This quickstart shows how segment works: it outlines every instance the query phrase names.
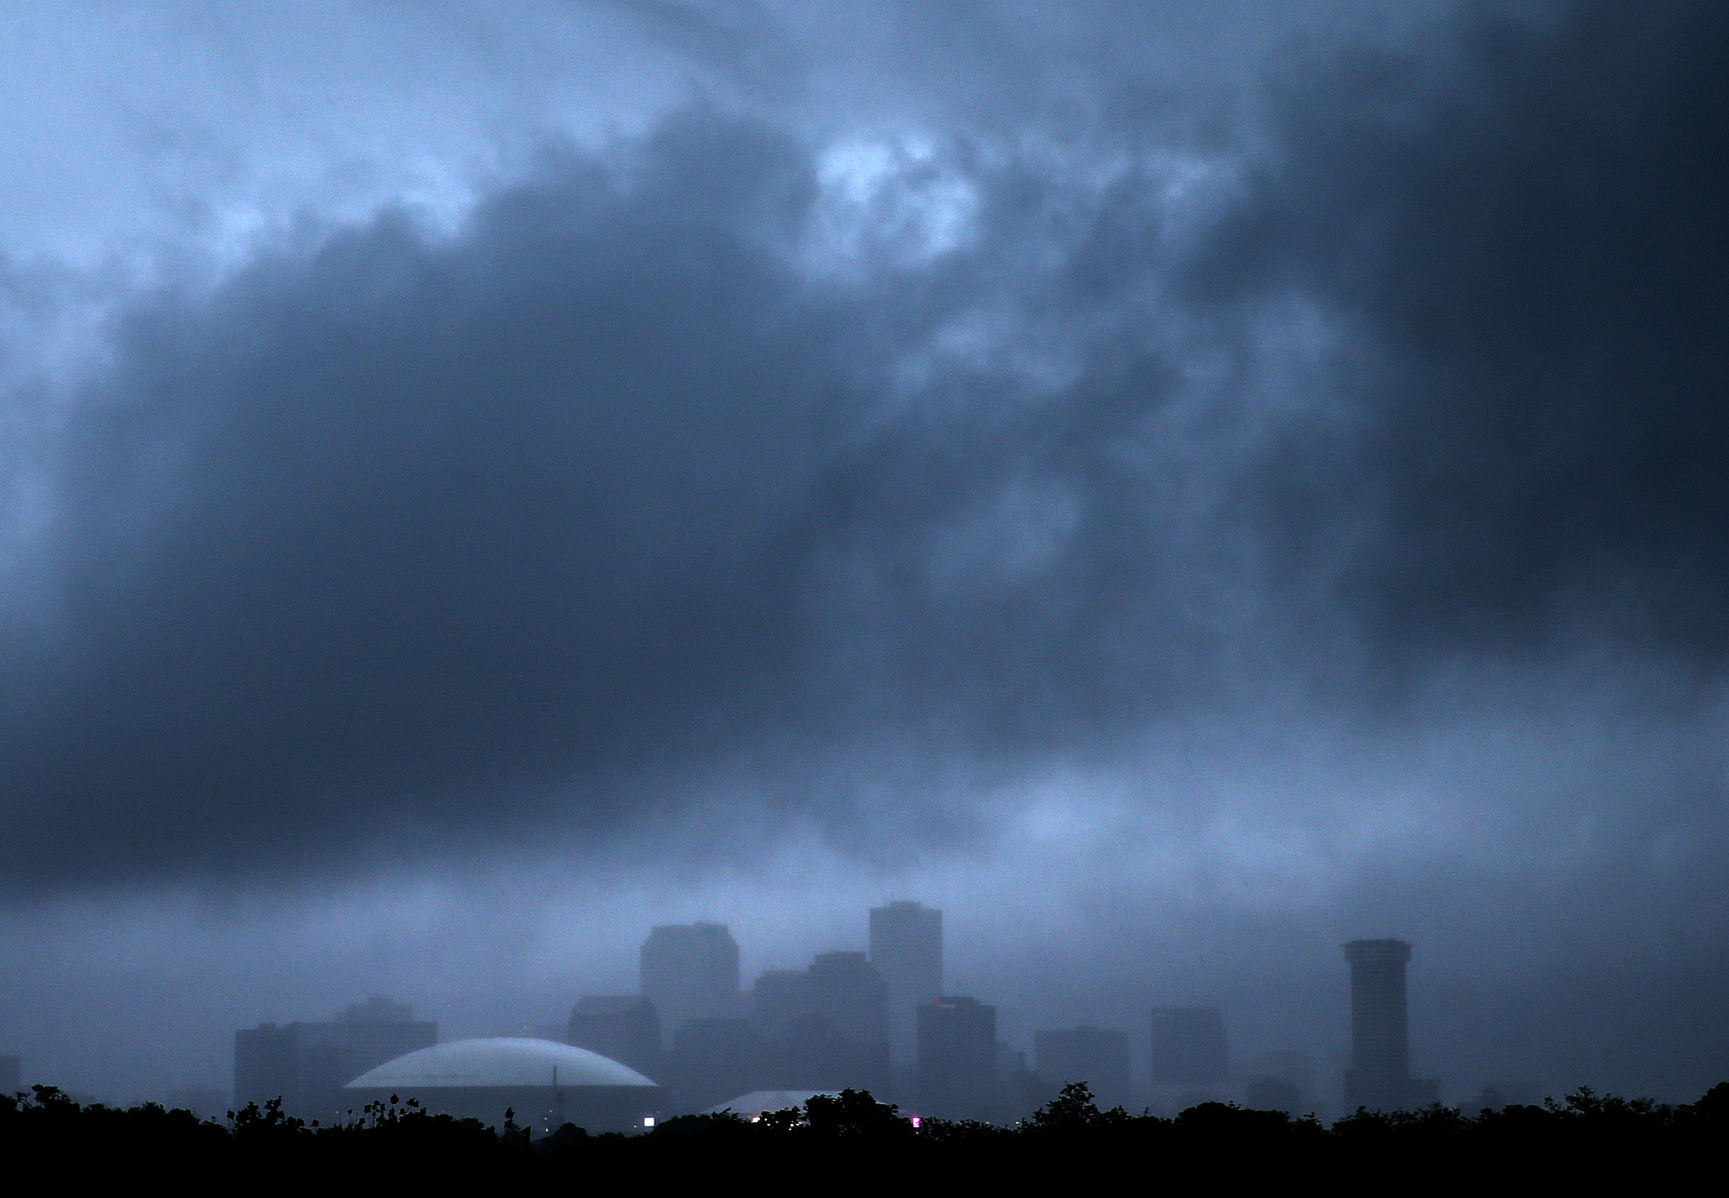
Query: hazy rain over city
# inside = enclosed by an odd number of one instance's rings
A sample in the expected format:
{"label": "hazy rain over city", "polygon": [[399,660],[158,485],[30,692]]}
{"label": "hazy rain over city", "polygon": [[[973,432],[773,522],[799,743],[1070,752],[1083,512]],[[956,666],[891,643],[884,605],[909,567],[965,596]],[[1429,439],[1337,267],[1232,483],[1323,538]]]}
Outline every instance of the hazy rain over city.
{"label": "hazy rain over city", "polygon": [[1089,1024],[1126,1031],[1142,1076],[1153,1007],[1217,1007],[1236,1058],[1300,1049],[1334,1092],[1351,1045],[1346,940],[1409,940],[1411,1068],[1455,1100],[1486,1084],[1600,1088],[1687,1102],[1729,1075],[1729,176],[1729,10],[1719,5],[1426,2],[218,4],[10,4],[1,9],[0,207],[0,1052],[23,1057],[23,1078],[125,1103],[229,1082],[236,1028],[329,1015],[388,993],[452,1038],[560,1030],[580,995],[629,993],[652,925],[713,920],[737,938],[744,979],[866,944],[866,909],[897,897],[943,909],[945,989],[996,1005],[1000,1038],[1029,1052],[1035,1030]]}

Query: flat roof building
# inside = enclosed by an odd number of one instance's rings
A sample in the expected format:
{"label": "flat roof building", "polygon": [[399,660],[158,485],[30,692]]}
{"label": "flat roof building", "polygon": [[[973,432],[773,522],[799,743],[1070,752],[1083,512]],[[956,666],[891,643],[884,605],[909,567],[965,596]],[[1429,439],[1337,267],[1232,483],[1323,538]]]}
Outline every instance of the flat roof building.
{"label": "flat roof building", "polygon": [[998,1113],[996,1009],[971,997],[943,996],[916,1008],[918,1039],[918,1114],[950,1119],[993,1119]]}
{"label": "flat roof building", "polygon": [[264,1024],[235,1032],[233,1102],[238,1107],[281,1098],[285,1112],[310,1120],[339,1121],[347,1114],[341,1087],[349,1080],[384,1061],[437,1042],[437,1022],[413,1020],[412,1006],[375,995],[362,1003],[352,1004],[332,1020]]}
{"label": "flat roof building", "polygon": [[903,899],[869,911],[869,960],[885,984],[888,1015],[888,1036],[891,1064],[897,1070],[910,1070],[918,1059],[918,1008],[941,997],[943,986],[942,911]]}
{"label": "flat roof building", "polygon": [[1130,1051],[1128,1033],[1089,1026],[1035,1031],[1034,1038],[1034,1072],[1051,1098],[1067,1083],[1085,1082],[1101,1110],[1130,1103]]}
{"label": "flat roof building", "polygon": [[620,1062],[649,1076],[658,1076],[663,1059],[661,1025],[653,1002],[643,995],[620,996],[584,996],[574,1006],[567,1024],[566,1042]]}
{"label": "flat roof building", "polygon": [[701,922],[686,925],[666,925],[654,927],[640,949],[640,988],[659,1013],[663,1042],[695,1020],[734,1018],[740,1005],[739,947],[724,924]]}
{"label": "flat roof building", "polygon": [[1153,1009],[1151,1020],[1151,1081],[1156,1086],[1212,1087],[1225,1085],[1229,1076],[1228,1049],[1225,1025],[1219,1010],[1208,1007],[1160,1007]]}

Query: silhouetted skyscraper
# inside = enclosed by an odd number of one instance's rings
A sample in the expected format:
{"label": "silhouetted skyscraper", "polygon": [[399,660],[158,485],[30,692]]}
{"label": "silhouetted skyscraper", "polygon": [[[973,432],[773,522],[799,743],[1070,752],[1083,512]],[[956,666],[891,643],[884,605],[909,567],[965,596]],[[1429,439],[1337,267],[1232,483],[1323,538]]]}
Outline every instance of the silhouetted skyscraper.
{"label": "silhouetted skyscraper", "polygon": [[365,1071],[394,1058],[437,1043],[437,1023],[412,1019],[412,1006],[376,996],[351,1006],[331,1021],[290,1023],[281,1027],[271,1022],[235,1033],[233,1101],[237,1107],[281,1097],[286,1111],[310,1119],[329,1120],[343,1115],[343,1085]]}
{"label": "silhouetted skyscraper", "polygon": [[818,953],[807,970],[766,972],[758,977],[752,993],[752,1025],[764,1039],[768,1080],[776,1087],[792,1090],[865,1089],[879,1095],[886,1093],[890,1078],[887,1038],[886,987],[862,951]]}
{"label": "silhouetted skyscraper", "polygon": [[1099,1108],[1106,1109],[1130,1102],[1130,1059],[1129,1038],[1127,1033],[1089,1026],[1036,1031],[1034,1037],[1035,1071],[1051,1097],[1063,1086],[1072,1082],[1086,1082]]}
{"label": "silhouetted skyscraper", "polygon": [[897,1071],[909,1068],[918,1060],[918,1009],[941,996],[943,980],[942,912],[913,901],[896,901],[869,911],[869,961],[883,980],[887,992],[890,1059]]}
{"label": "silhouetted skyscraper", "polygon": [[671,1051],[666,1056],[664,1085],[668,1090],[668,1106],[679,1113],[693,1113],[731,1096],[772,1087],[764,1043],[748,1020],[741,1018],[693,1019],[676,1030]]}
{"label": "silhouetted skyscraper", "polygon": [[750,1015],[753,1025],[764,1038],[771,1040],[791,1036],[800,1024],[815,1014],[815,1005],[811,992],[810,977],[807,970],[772,970],[759,975],[752,990]]}
{"label": "silhouetted skyscraper", "polygon": [[813,1011],[845,1039],[859,1043],[886,1043],[888,1032],[887,991],[879,973],[867,960],[865,953],[849,951],[817,954],[807,972]]}
{"label": "silhouetted skyscraper", "polygon": [[1410,1109],[1433,1101],[1437,1093],[1434,1081],[1416,1081],[1409,1077],[1406,972],[1412,945],[1395,939],[1351,941],[1344,946],[1345,957],[1351,964],[1352,1066],[1344,1075],[1345,1108],[1353,1110],[1359,1106],[1381,1110]]}
{"label": "silhouetted skyscraper", "polygon": [[969,997],[944,996],[917,1007],[918,1079],[919,1113],[946,1118],[990,1119],[996,1114],[997,1082],[996,1009]]}
{"label": "silhouetted skyscraper", "polygon": [[280,1098],[292,1113],[301,1113],[300,1092],[300,1023],[292,1023],[281,1026],[269,1021],[254,1028],[238,1030],[235,1034],[233,1065],[233,1100],[237,1109],[254,1102],[261,1107],[271,1099]]}
{"label": "silhouetted skyscraper", "polygon": [[1154,1085],[1187,1086],[1209,1086],[1222,1084],[1228,1080],[1228,1056],[1225,1026],[1219,1012],[1212,1008],[1182,1007],[1163,1007],[1152,1010],[1151,1079]]}
{"label": "silhouetted skyscraper", "polygon": [[679,1029],[695,1020],[730,1019],[736,1017],[740,1001],[738,947],[727,928],[722,924],[700,922],[687,925],[664,925],[653,928],[639,951],[641,992],[653,1002],[659,1014],[663,1036],[676,1036]]}
{"label": "silhouetted skyscraper", "polygon": [[398,1002],[384,996],[369,996],[364,1002],[351,1004],[333,1022],[337,1029],[335,1038],[343,1046],[343,1055],[337,1072],[346,1073],[337,1084],[344,1085],[355,1076],[406,1053],[436,1044],[438,1027],[434,1021],[414,1021],[412,1005]]}
{"label": "silhouetted skyscraper", "polygon": [[573,1008],[567,1027],[566,1040],[571,1045],[588,1049],[625,1064],[651,1077],[658,1078],[661,1072],[662,1042],[660,1021],[652,1000],[640,995],[623,996],[584,996]]}

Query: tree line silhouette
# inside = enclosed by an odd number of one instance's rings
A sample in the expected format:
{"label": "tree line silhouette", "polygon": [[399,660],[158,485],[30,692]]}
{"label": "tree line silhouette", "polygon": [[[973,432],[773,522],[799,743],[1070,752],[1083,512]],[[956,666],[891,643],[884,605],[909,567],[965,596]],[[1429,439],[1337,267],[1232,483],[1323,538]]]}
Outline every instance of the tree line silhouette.
{"label": "tree line silhouette", "polygon": [[0,1098],[0,1152],[19,1178],[46,1166],[50,1176],[95,1174],[325,1185],[335,1180],[452,1183],[524,1179],[539,1183],[616,1181],[710,1186],[778,1177],[858,1189],[990,1184],[1082,1184],[1128,1173],[1138,1184],[1243,1183],[1289,1184],[1324,1176],[1349,1187],[1389,1184],[1425,1189],[1471,1184],[1506,1189],[1569,1182],[1697,1185],[1700,1169],[1720,1178],[1729,1135],[1729,1081],[1690,1104],[1672,1105],[1581,1090],[1537,1106],[1510,1106],[1470,1116],[1439,1105],[1416,1111],[1356,1112],[1327,1126],[1312,1118],[1209,1101],[1167,1118],[1098,1107],[1085,1083],[1074,1083],[1012,1128],[974,1121],[910,1120],[862,1090],[814,1096],[806,1104],[749,1120],[730,1112],[674,1118],[641,1135],[591,1134],[570,1124],[537,1140],[507,1111],[501,1128],[423,1110],[414,1100],[372,1103],[339,1124],[319,1127],[284,1113],[279,1099],[229,1112],[224,1123],[149,1104],[125,1108],[80,1104],[51,1086]]}

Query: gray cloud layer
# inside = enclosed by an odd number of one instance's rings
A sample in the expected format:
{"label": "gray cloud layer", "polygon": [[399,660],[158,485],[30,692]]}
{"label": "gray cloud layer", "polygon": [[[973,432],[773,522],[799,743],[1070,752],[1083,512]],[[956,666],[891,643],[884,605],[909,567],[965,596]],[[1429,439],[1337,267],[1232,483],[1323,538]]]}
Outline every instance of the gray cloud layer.
{"label": "gray cloud layer", "polygon": [[398,211],[278,247],[211,292],[166,286],[122,304],[107,366],[68,403],[47,530],[15,594],[19,630],[5,652],[6,888],[15,895],[178,875],[237,877],[538,829],[586,843],[713,794],[691,780],[726,761],[803,818],[843,818],[861,760],[914,761],[873,819],[916,808],[945,761],[996,769],[1045,755],[1101,752],[1163,718],[1204,719],[1300,693],[1303,712],[1354,719],[1465,659],[1555,663],[1583,650],[1657,662],[1713,686],[1724,643],[1723,327],[1721,17],[1704,7],[1587,8],[1551,24],[1468,19],[1445,51],[1332,53],[1279,85],[1269,147],[1215,175],[1217,195],[1173,205],[1176,165],[1218,145],[1171,139],[1169,111],[1107,104],[1087,143],[1135,153],[1104,185],[984,132],[938,141],[850,209],[816,143],[701,103],[603,151],[551,147],[532,176],[497,187],[449,237]]}
{"label": "gray cloud layer", "polygon": [[1723,651],[1725,487],[1725,250],[1718,214],[1729,178],[1712,147],[1729,101],[1715,58],[1725,39],[1721,15],[1695,6],[1591,6],[1551,28],[1493,19],[1467,25],[1441,71],[1418,57],[1352,56],[1289,90],[1280,161],[1263,168],[1194,275],[1198,293],[1251,303],[1282,286],[1320,303],[1351,330],[1350,356],[1331,380],[1355,427],[1335,453],[1312,455],[1298,426],[1271,484],[1300,517],[1281,529],[1292,568],[1314,560],[1350,511],[1368,509],[1372,526],[1336,582],[1388,652],[1425,654],[1456,646],[1518,654],[1581,636],[1670,650],[1715,665]]}

